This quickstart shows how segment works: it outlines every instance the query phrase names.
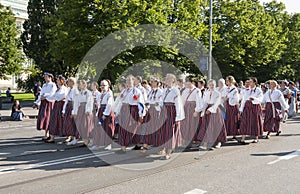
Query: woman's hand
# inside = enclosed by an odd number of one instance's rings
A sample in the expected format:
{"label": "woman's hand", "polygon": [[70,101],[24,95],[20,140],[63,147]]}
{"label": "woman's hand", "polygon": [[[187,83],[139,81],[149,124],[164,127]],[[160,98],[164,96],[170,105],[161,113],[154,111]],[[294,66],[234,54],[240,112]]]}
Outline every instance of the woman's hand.
{"label": "woman's hand", "polygon": [[208,115],[212,113],[208,110],[206,110],[206,114]]}
{"label": "woman's hand", "polygon": [[198,112],[194,112],[193,115],[194,117],[198,117],[199,113]]}

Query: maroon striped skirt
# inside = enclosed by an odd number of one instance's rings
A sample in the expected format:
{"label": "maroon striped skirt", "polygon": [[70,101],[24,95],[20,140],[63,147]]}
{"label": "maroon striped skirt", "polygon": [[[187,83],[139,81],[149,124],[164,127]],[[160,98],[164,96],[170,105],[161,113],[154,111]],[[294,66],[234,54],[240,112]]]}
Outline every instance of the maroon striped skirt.
{"label": "maroon striped skirt", "polygon": [[50,135],[58,136],[62,137],[63,135],[63,120],[62,113],[63,107],[65,102],[63,101],[55,101],[54,106],[51,113],[49,126],[48,128]]}
{"label": "maroon striped skirt", "polygon": [[66,106],[65,115],[63,119],[63,132],[64,136],[72,136],[78,138],[79,138],[79,133],[78,133],[76,124],[74,119],[72,115],[73,105],[72,101],[68,101]]}
{"label": "maroon striped skirt", "polygon": [[230,105],[228,101],[226,103],[226,117],[225,124],[228,137],[229,136],[234,136],[239,135],[238,125],[239,117],[239,110],[238,105],[232,106]]}
{"label": "maroon striped skirt", "polygon": [[[115,126],[115,120],[113,112],[103,120],[102,118],[103,116],[103,112],[105,111],[106,107],[106,105],[101,105],[97,116],[95,120],[95,126],[94,128],[92,137],[94,145],[101,146],[106,146],[112,143],[114,134]],[[99,123],[100,119],[102,122],[102,124],[100,126]]]}
{"label": "maroon striped skirt", "polygon": [[[140,124],[138,121],[139,116],[138,111],[138,106],[136,105],[122,104],[119,117],[119,124],[118,141],[121,146],[126,146],[126,147],[131,143],[133,143],[133,139]],[[140,140],[137,138],[135,138],[135,141]]]}
{"label": "maroon striped skirt", "polygon": [[[216,113],[205,114],[204,118],[203,116],[202,118],[201,129],[200,127],[199,135],[197,139],[203,142],[207,143],[211,145],[217,142],[225,142],[227,141],[226,130],[224,120],[224,118],[219,107],[218,107]],[[210,107],[212,106],[210,104],[206,110]]]}
{"label": "maroon striped skirt", "polygon": [[164,103],[160,116],[161,118],[161,127],[159,131],[159,136],[157,140],[157,146],[163,146],[168,150],[173,149],[178,146],[182,146],[182,140],[180,128],[177,128],[175,118],[176,120],[176,108],[174,103]]}
{"label": "maroon striped skirt", "polygon": [[50,102],[45,99],[41,101],[41,106],[40,104],[37,120],[37,130],[48,130],[49,123],[50,119],[51,112],[53,108],[54,102]]}
{"label": "maroon striped skirt", "polygon": [[196,117],[193,116],[194,112],[195,112],[196,102],[192,101],[187,101],[184,106],[185,115],[185,119],[182,121],[181,130],[182,138],[187,141],[189,141],[185,143],[188,143],[194,140],[195,135],[197,132],[197,130],[199,122],[199,118],[198,116]]}
{"label": "maroon striped skirt", "polygon": [[264,120],[264,131],[267,132],[275,132],[277,133],[280,129],[280,122],[282,117],[281,106],[279,102],[273,102],[275,110],[275,115],[272,114],[274,114],[273,111],[272,104],[273,103],[270,102],[266,103],[266,104]]}
{"label": "maroon striped skirt", "polygon": [[94,117],[92,113],[88,114],[87,115],[85,111],[86,109],[86,103],[84,102],[85,103],[80,103],[80,105],[78,109],[77,118],[76,116],[75,123],[76,123],[79,134],[80,135],[82,139],[86,139],[90,138],[90,135],[94,127],[94,122],[93,117]]}
{"label": "maroon striped skirt", "polygon": [[250,101],[245,102],[245,106],[241,116],[241,127],[240,125],[241,134],[244,135],[259,136],[263,134],[262,112],[262,109],[261,104],[254,104]]}
{"label": "maroon striped skirt", "polygon": [[142,131],[141,142],[142,142],[149,145],[155,145],[156,143],[157,130],[159,129],[159,118],[160,112],[156,110],[154,105],[150,105],[150,107],[146,114],[146,115],[143,120],[143,124],[140,126],[142,127]]}

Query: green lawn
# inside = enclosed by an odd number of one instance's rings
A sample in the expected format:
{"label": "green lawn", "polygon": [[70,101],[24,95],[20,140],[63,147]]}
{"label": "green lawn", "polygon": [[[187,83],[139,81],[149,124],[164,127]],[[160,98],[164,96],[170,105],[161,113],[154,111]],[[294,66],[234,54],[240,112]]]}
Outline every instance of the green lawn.
{"label": "green lawn", "polygon": [[[13,94],[15,100],[24,101],[34,101],[34,95],[31,93],[12,93],[12,96]],[[2,94],[2,96],[7,96],[4,94]]]}

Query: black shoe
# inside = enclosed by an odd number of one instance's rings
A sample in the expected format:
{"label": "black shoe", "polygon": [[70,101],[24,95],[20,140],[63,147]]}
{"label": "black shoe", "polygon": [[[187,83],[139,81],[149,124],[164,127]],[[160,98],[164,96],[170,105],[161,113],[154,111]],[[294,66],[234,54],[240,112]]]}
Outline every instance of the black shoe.
{"label": "black shoe", "polygon": [[260,141],[256,139],[257,140],[253,140],[252,143],[258,143]]}
{"label": "black shoe", "polygon": [[44,137],[43,136],[42,141],[45,141],[50,140],[50,136],[48,137]]}
{"label": "black shoe", "polygon": [[131,150],[141,150],[142,148],[142,146],[135,145],[135,147]]}
{"label": "black shoe", "polygon": [[265,139],[269,139],[270,138],[268,134],[265,138]]}
{"label": "black shoe", "polygon": [[278,131],[276,134],[276,136],[279,136],[281,132],[282,131]]}
{"label": "black shoe", "polygon": [[244,141],[239,141],[238,143],[242,145],[246,145],[249,144]]}
{"label": "black shoe", "polygon": [[54,145],[55,141],[53,140],[48,140],[44,142],[47,143],[53,143]]}

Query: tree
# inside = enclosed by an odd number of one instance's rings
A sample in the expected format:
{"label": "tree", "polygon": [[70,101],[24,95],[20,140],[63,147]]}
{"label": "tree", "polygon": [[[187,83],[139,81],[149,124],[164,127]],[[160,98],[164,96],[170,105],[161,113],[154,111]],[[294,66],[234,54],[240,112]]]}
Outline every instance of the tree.
{"label": "tree", "polygon": [[14,17],[14,15],[10,9],[5,7],[0,4],[0,78],[3,79],[7,79],[7,75],[16,74],[20,73],[20,72],[22,68],[22,64],[23,60],[22,55],[20,48],[20,41],[18,36],[19,34],[18,30],[16,26],[16,21]]}
{"label": "tree", "polygon": [[21,36],[23,45],[23,50],[27,57],[33,60],[39,70],[44,71],[50,72],[56,74],[62,72],[64,69],[61,68],[61,62],[54,59],[49,50],[50,44],[53,40],[53,36],[46,34],[47,30],[51,28],[50,22],[47,21],[46,18],[54,13],[56,5],[56,0],[29,0],[28,5],[28,20],[25,21],[23,25],[24,30]]}

